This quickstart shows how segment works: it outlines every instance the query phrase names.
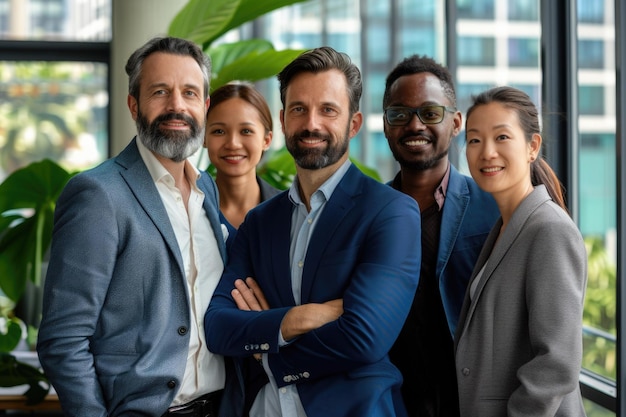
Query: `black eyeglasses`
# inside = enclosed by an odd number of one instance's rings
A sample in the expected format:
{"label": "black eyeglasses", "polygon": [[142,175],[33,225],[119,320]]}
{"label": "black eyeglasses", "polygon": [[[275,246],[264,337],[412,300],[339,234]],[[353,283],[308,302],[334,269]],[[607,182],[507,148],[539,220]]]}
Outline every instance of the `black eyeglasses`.
{"label": "black eyeglasses", "polygon": [[385,119],[389,125],[396,126],[403,126],[409,123],[413,114],[416,114],[423,124],[437,124],[442,122],[446,111],[454,113],[457,109],[441,105],[430,105],[415,108],[403,107],[399,106],[389,107],[384,110]]}

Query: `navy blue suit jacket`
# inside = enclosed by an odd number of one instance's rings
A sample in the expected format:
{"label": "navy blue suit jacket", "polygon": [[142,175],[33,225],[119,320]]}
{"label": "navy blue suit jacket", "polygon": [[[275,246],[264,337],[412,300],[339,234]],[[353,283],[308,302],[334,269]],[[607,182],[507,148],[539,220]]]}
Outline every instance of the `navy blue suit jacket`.
{"label": "navy blue suit jacket", "polygon": [[490,230],[500,215],[496,202],[490,194],[483,191],[479,188],[472,178],[462,174],[452,165],[442,214],[439,247],[436,269],[442,301],[452,338],[457,326],[466,290],[476,261]]}
{"label": "navy blue suit jacket", "polygon": [[[388,352],[399,333],[411,305],[418,282],[421,258],[420,217],[416,202],[411,198],[362,174],[355,166],[351,166],[333,193],[319,219],[308,246],[302,280],[302,303],[320,303],[343,297],[344,313],[340,318],[297,338],[287,346],[279,347],[278,337],[283,316],[295,305],[291,287],[289,252],[291,221],[293,206],[286,192],[252,209],[239,229],[229,256],[230,261],[214,294],[205,318],[207,341],[210,351],[236,357],[245,357],[257,353],[267,353],[270,367],[278,385],[297,384],[297,389],[308,417],[326,417],[330,415],[348,417],[405,416],[406,412],[400,396],[401,373],[389,361]],[[240,311],[230,295],[235,279],[249,276],[256,278],[271,306],[270,310],[260,312]]]}

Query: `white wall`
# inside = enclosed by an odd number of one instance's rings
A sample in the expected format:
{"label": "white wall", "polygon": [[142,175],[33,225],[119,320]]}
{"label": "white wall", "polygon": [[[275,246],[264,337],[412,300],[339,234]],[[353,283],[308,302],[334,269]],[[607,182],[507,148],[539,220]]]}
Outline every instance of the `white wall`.
{"label": "white wall", "polygon": [[130,115],[127,104],[128,86],[128,78],[125,72],[124,67],[129,56],[139,47],[152,37],[166,35],[171,21],[187,2],[186,0],[112,0],[112,31],[111,54],[111,95],[109,104],[111,109],[111,155],[116,155],[125,147],[136,133],[135,124]]}

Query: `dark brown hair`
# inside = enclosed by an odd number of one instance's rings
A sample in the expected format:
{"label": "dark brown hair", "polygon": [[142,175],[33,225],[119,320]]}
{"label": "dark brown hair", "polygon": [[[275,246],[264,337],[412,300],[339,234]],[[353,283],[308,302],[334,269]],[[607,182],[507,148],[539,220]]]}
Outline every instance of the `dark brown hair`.
{"label": "dark brown hair", "polygon": [[304,52],[295,59],[282,70],[277,76],[280,86],[280,93],[283,109],[285,105],[286,91],[289,84],[296,75],[307,72],[312,73],[318,73],[336,69],[340,71],[345,75],[349,100],[350,114],[355,114],[359,109],[359,104],[362,92],[362,80],[360,71],[357,66],[353,63],[347,54],[339,52],[328,46],[324,46]]}
{"label": "dark brown hair", "polygon": [[251,83],[240,81],[233,81],[222,86],[213,91],[210,96],[210,105],[207,114],[207,118],[213,108],[217,107],[219,104],[232,98],[239,98],[245,101],[251,105],[257,110],[263,125],[265,129],[265,133],[270,133],[273,129],[273,124],[270,109],[264,97]]}

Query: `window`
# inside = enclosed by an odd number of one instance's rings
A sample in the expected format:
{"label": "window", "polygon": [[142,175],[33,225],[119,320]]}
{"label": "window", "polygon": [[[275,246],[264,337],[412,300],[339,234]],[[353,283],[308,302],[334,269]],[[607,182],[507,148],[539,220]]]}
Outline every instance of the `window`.
{"label": "window", "polygon": [[458,46],[459,62],[460,65],[475,66],[482,66],[493,67],[495,64],[495,39],[490,37],[468,37],[460,37]]}
{"label": "window", "polygon": [[108,103],[107,80],[107,65],[102,63],[15,61],[0,61],[0,97],[4,97],[0,102],[0,180],[13,171],[32,162],[47,158],[54,160],[70,171],[86,169],[106,159],[108,155],[108,142],[107,111]]}
{"label": "window", "polygon": [[585,86],[583,85],[579,87],[579,110],[581,115],[601,115],[605,114],[604,89],[606,88],[602,86]]}
{"label": "window", "polygon": [[537,68],[539,65],[539,40],[535,38],[509,38],[508,44],[509,56],[509,66],[514,67],[526,67]]}
{"label": "window", "polygon": [[601,40],[591,39],[583,39],[578,41],[578,64],[579,68],[590,69],[600,69],[604,68],[605,42]]}
{"label": "window", "polygon": [[480,20],[487,19],[494,19],[494,0],[457,0],[457,12],[459,18],[468,19],[476,19]]}
{"label": "window", "polygon": [[512,21],[537,21],[539,18],[539,0],[508,0],[508,19]]}

